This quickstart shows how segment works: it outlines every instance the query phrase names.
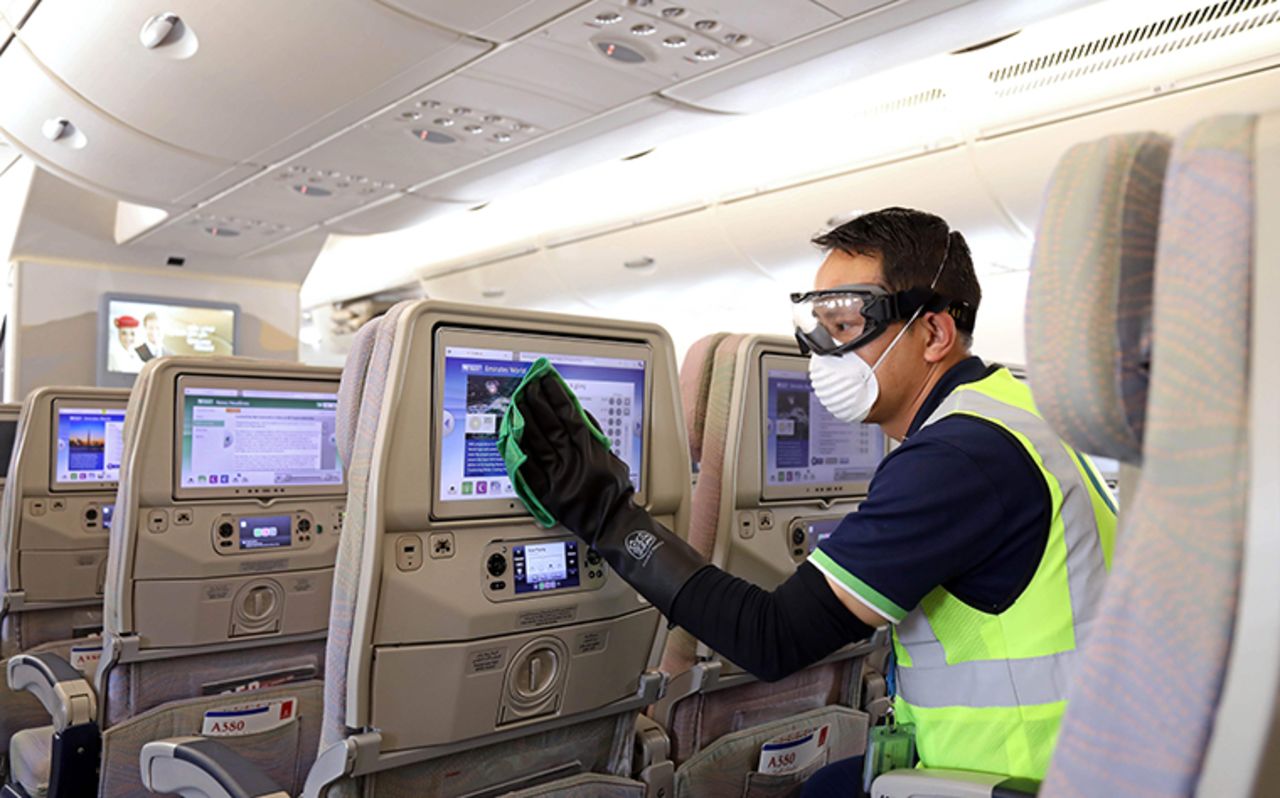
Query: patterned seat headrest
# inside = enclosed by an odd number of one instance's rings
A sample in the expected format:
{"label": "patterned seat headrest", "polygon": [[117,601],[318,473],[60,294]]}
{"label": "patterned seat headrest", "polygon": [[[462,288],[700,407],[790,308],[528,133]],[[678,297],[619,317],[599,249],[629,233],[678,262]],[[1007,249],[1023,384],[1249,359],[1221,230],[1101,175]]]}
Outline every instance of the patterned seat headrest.
{"label": "patterned seat headrest", "polygon": [[352,461],[354,439],[369,362],[376,341],[377,331],[385,317],[378,317],[364,324],[354,336],[350,352],[344,364],[340,380],[336,426],[337,446],[342,463],[347,467]]}
{"label": "patterned seat headrest", "polygon": [[695,342],[686,353],[679,375],[681,399],[692,458],[695,465],[701,462],[707,403],[709,397],[714,356],[717,346],[728,335],[722,332],[708,335]]}
{"label": "patterned seat headrest", "polygon": [[1039,410],[1064,439],[1078,449],[1136,464],[1141,458],[1149,376],[1153,277],[1163,184],[1171,147],[1169,137],[1149,131],[1104,138],[1074,146],[1060,159],[1047,188],[1034,251],[1026,309],[1026,338],[1029,379]]}

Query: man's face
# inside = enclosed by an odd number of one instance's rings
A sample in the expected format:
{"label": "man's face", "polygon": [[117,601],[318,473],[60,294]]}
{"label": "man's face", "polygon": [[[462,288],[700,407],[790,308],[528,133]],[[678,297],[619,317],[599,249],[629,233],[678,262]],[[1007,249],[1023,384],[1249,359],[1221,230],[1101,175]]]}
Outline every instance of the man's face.
{"label": "man's face", "polygon": [[145,322],[146,334],[147,339],[150,344],[157,345],[161,344],[161,329],[158,319],[151,318]]}
{"label": "man's face", "polygon": [[[880,393],[865,421],[869,423],[877,423],[893,417],[896,410],[911,400],[917,387],[926,379],[929,365],[922,356],[928,337],[918,323],[902,338],[891,355],[875,370]],[[877,255],[848,254],[838,250],[832,250],[821,265],[815,279],[815,290],[823,290],[857,284],[869,284],[892,290],[885,281],[882,268],[882,258]],[[859,356],[869,365],[874,365],[906,323],[900,320],[891,324],[873,340],[845,356]]]}
{"label": "man's face", "polygon": [[118,328],[118,339],[121,345],[127,350],[132,350],[135,345],[135,328]]}

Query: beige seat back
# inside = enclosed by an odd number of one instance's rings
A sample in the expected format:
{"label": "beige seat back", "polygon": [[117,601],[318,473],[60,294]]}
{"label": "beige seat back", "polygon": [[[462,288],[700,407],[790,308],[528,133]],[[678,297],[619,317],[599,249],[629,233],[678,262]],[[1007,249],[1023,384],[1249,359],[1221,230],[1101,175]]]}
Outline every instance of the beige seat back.
{"label": "beige seat back", "polygon": [[137,760],[143,743],[176,734],[212,735],[258,764],[290,790],[300,791],[317,747],[322,713],[323,654],[334,560],[343,520],[346,488],[336,444],[337,370],[246,358],[161,358],[146,364],[130,397],[115,521],[112,530],[105,606],[103,659],[96,674],[103,753],[101,796],[135,795],[141,788]]}
{"label": "beige seat back", "polygon": [[[102,627],[102,591],[107,551],[106,525],[114,500],[123,414],[128,395],[126,390],[52,387],[39,389],[29,395],[16,416],[10,404],[0,409],[0,437],[13,435],[0,515],[0,667],[12,654],[37,650],[55,650],[83,670],[92,671],[101,646],[96,638]],[[47,713],[26,693],[14,693],[0,679],[0,760],[7,754],[9,741],[14,732],[48,723]]]}
{"label": "beige seat back", "polygon": [[[350,446],[350,516],[339,556],[331,622],[324,745],[308,791],[330,784],[387,795],[558,794],[641,795],[643,786],[631,778],[634,725],[640,710],[656,698],[662,680],[655,668],[665,630],[658,613],[563,529],[541,530],[517,503],[496,450],[495,433],[507,396],[535,357],[548,354],[637,471],[641,500],[663,523],[680,532],[687,524],[689,485],[688,444],[681,421],[675,357],[667,333],[651,325],[466,306],[425,300],[397,305],[362,331],[342,382],[343,447]],[[539,562],[562,571],[539,582],[530,578]]]}

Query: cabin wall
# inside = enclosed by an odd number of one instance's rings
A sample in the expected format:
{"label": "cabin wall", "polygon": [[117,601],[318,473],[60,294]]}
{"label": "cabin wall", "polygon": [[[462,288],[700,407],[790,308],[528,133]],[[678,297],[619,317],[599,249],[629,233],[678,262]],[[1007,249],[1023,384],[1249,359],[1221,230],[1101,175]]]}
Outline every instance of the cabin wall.
{"label": "cabin wall", "polygon": [[11,262],[8,303],[8,331],[5,337],[4,401],[20,401],[30,390],[43,385],[93,385],[97,377],[97,337],[101,326],[98,318],[101,296],[106,293],[127,293],[179,300],[200,300],[236,303],[240,306],[238,355],[286,360],[297,359],[300,316],[297,284],[234,278],[85,262],[26,259]]}

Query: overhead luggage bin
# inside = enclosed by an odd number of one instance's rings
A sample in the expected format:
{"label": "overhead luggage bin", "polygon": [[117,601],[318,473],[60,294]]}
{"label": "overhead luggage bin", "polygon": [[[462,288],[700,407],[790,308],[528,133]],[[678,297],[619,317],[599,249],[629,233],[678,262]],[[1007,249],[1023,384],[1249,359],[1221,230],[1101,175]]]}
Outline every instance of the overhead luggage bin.
{"label": "overhead luggage bin", "polygon": [[149,47],[145,37],[156,9],[155,4],[131,0],[103,4],[84,0],[48,0],[40,4],[22,28],[22,39],[41,62],[82,98],[148,137],[216,158],[267,164],[356,122],[365,115],[460,66],[490,48],[488,44],[412,20],[385,5],[369,2],[279,2],[174,0],[162,9],[177,19],[167,34]]}
{"label": "overhead luggage bin", "polygon": [[22,41],[14,40],[0,56],[0,131],[39,163],[69,181],[98,192],[154,204],[156,200],[177,203],[193,193],[208,193],[231,185],[251,175],[256,168],[198,155],[176,146],[163,144],[111,117],[49,73],[36,60]]}

